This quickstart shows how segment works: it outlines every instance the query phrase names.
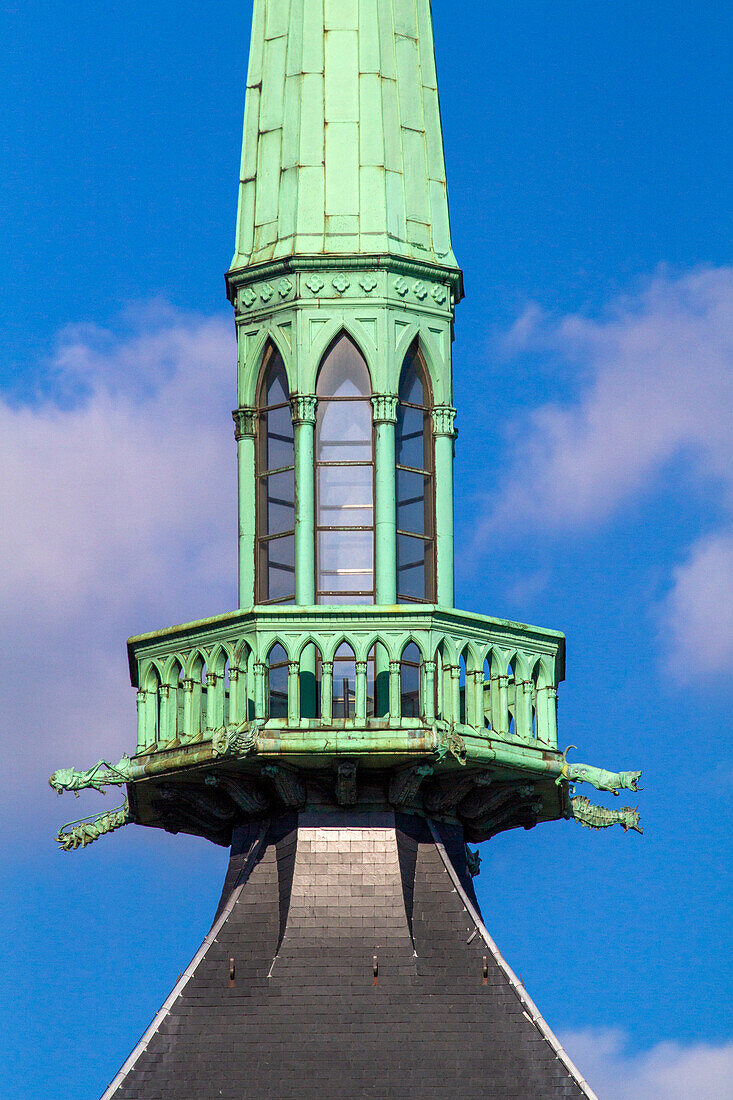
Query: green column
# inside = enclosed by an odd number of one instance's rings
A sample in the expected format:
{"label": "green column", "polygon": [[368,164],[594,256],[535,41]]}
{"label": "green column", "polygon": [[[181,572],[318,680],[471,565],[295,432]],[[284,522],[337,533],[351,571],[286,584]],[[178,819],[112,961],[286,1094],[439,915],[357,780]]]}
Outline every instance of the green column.
{"label": "green column", "polygon": [[437,603],[442,607],[452,608],[454,604],[453,518],[453,465],[455,430],[455,409],[450,406],[436,406],[432,413],[435,451],[436,550],[436,568],[437,576],[436,591]]}
{"label": "green column", "polygon": [[255,439],[257,416],[255,409],[240,406],[232,414],[235,425],[235,438],[237,442],[238,466],[238,504],[239,526],[238,564],[239,586],[239,608],[253,607],[255,601],[255,539],[256,535],[255,518]]}
{"label": "green column", "polygon": [[396,486],[395,457],[395,429],[397,417],[397,399],[396,395],[380,394],[372,397],[375,432],[375,604],[392,605],[396,603]]}
{"label": "green column", "polygon": [[435,719],[435,685],[436,663],[434,660],[428,660],[423,662],[423,688],[422,711],[425,721],[431,724]]}
{"label": "green column", "polygon": [[316,413],[316,396],[300,394],[291,398],[295,446],[295,603],[301,605],[313,605],[315,601],[315,510],[314,487],[314,436]]}
{"label": "green column", "polygon": [[324,660],[321,666],[321,718],[323,723],[327,725],[331,723],[332,719],[333,662]]}
{"label": "green column", "polygon": [[367,700],[367,661],[355,661],[355,719],[358,723],[362,723],[366,720]]}

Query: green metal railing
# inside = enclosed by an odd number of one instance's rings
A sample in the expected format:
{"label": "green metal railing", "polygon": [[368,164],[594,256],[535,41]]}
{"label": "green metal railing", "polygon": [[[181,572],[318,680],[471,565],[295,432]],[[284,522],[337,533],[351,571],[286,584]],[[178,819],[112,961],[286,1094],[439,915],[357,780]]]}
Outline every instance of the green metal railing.
{"label": "green metal railing", "polygon": [[[417,729],[443,724],[500,740],[550,748],[557,748],[556,687],[564,675],[564,638],[560,633],[427,605],[339,607],[264,606],[131,639],[129,643],[132,682],[138,689],[138,754],[210,740],[218,730],[244,729],[254,721],[263,729],[373,729],[375,738],[386,737],[388,728]],[[333,699],[342,690],[338,669],[334,688],[334,658],[344,644],[353,652],[354,682],[349,681],[347,710]],[[281,663],[282,684],[272,685],[272,697],[280,702],[271,709],[270,656],[274,646],[281,646],[287,661]],[[419,653],[416,690],[407,689],[405,651],[413,643]]]}

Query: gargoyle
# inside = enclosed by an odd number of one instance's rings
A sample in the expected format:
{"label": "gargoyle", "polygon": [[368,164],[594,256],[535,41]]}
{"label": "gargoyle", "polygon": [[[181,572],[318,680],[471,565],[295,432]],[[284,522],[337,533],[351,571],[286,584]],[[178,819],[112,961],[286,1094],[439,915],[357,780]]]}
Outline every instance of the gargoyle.
{"label": "gargoyle", "polygon": [[129,780],[131,764],[130,758],[124,755],[117,765],[110,765],[107,761],[101,760],[87,771],[81,772],[71,768],[59,769],[53,773],[49,779],[49,785],[59,794],[63,791],[73,791],[78,797],[78,792],[83,789],[92,788],[105,793],[103,787],[110,785],[123,785]]}
{"label": "gargoyle", "polygon": [[[632,771],[615,773],[589,765],[581,763],[571,764],[565,759],[561,772],[555,781],[558,786],[564,779],[573,782],[588,782],[598,790],[605,791],[618,795],[620,789],[627,789],[638,791],[638,781],[642,775],[641,771]],[[576,747],[572,745],[565,750],[564,758],[570,748]]]}
{"label": "gargoyle", "polygon": [[615,810],[592,804],[586,796],[578,796],[571,799],[572,818],[584,827],[598,830],[618,824],[626,831],[630,829],[643,834],[643,830],[639,822],[639,814],[637,808],[627,807]]}
{"label": "gargoyle", "polygon": [[85,847],[100,837],[128,824],[131,820],[127,799],[121,806],[92,818],[82,819],[76,822],[71,822],[61,827],[56,839],[60,847],[66,852]]}

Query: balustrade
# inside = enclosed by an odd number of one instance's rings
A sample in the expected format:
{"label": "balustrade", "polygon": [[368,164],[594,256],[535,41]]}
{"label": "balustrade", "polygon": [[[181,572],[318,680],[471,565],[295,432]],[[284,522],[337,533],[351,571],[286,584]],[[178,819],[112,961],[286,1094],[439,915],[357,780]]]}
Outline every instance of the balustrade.
{"label": "balustrade", "polygon": [[[254,720],[273,729],[342,726],[373,729],[429,727],[440,723],[467,734],[549,748],[557,748],[557,684],[563,674],[563,635],[488,618],[424,605],[418,608],[349,607],[344,627],[344,608],[265,607],[130,640],[133,681],[138,688],[138,754],[209,740],[219,728],[237,729]],[[314,718],[312,704],[301,705],[301,675],[313,681],[313,652],[316,659],[316,690],[321,703]],[[344,645],[354,654],[348,679],[334,686],[334,657]],[[270,661],[276,647],[282,685],[271,708]],[[375,697],[377,677],[386,672],[384,711],[381,715]],[[334,691],[349,693],[334,709]]]}

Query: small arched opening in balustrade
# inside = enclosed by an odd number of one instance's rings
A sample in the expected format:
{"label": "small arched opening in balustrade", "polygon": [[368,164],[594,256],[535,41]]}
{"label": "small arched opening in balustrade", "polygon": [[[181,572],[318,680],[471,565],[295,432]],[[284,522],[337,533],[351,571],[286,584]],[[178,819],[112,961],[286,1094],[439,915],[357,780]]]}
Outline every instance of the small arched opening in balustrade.
{"label": "small arched opening in balustrade", "polygon": [[471,709],[470,701],[468,697],[469,687],[474,682],[467,676],[467,661],[470,661],[470,654],[467,646],[459,655],[459,715],[458,719],[461,724],[467,724],[469,713]]}
{"label": "small arched opening in balustrade", "polygon": [[141,686],[142,692],[141,712],[139,716],[138,751],[155,748],[160,740],[161,714],[161,702],[159,689],[161,680],[157,667],[152,662],[144,675]]}
{"label": "small arched opening in balustrade", "polygon": [[[435,678],[434,695],[436,715],[451,724],[462,721],[461,697],[462,693],[461,683],[465,683],[465,660],[461,662],[462,654],[457,653],[445,638],[437,647],[435,657]],[[460,679],[464,672],[464,681]]]}
{"label": "small arched opening in balustrade", "polygon": [[483,680],[481,697],[484,729],[492,730],[491,682],[491,673],[488,655],[483,662]]}
{"label": "small arched opening in balustrade", "polygon": [[367,717],[384,718],[389,715],[389,654],[385,645],[380,642],[375,642],[370,649],[367,662]]}
{"label": "small arched opening in balustrade", "polygon": [[400,714],[402,718],[419,718],[421,710],[420,705],[420,690],[421,656],[417,645],[413,642],[409,642],[403,650],[400,662]]}
{"label": "small arched opening in balustrade", "polygon": [[491,649],[483,668],[488,672],[489,682],[488,693],[485,687],[485,698],[488,694],[488,703],[489,727],[497,737],[504,737],[508,735],[510,727],[510,688],[509,674],[511,666],[505,651]]}
{"label": "small arched opening in balustrade", "polygon": [[200,652],[196,652],[187,661],[186,679],[187,695],[191,697],[187,704],[188,708],[184,721],[186,737],[192,741],[198,741],[202,739],[206,726],[206,664],[203,656]]}
{"label": "small arched opening in balustrade", "polygon": [[322,656],[319,646],[314,642],[309,642],[301,649],[299,664],[299,692],[300,714],[303,719],[316,719],[321,717],[322,709]]}
{"label": "small arched opening in balustrade", "polygon": [[241,643],[236,649],[230,666],[228,716],[231,726],[238,726],[242,723],[254,718],[254,687],[253,660],[250,648],[246,643]]}
{"label": "small arched opening in balustrade", "polygon": [[557,694],[555,688],[554,676],[541,659],[535,666],[533,677],[534,685],[533,697],[535,717],[534,722],[535,735],[538,741],[553,748],[557,746]]}
{"label": "small arched opening in balustrade", "polygon": [[265,348],[257,391],[257,430],[256,463],[257,495],[256,511],[257,551],[256,567],[258,603],[293,603],[295,596],[295,462],[294,438],[288,381],[282,356],[271,340]]}
{"label": "small arched opening in balustrade", "polygon": [[183,732],[183,699],[182,668],[179,659],[174,659],[167,667],[160,687],[159,736],[161,744],[171,747],[178,744]]}
{"label": "small arched opening in balustrade", "polygon": [[231,668],[231,662],[229,656],[227,655],[224,665],[222,676],[222,723],[226,728],[231,722],[231,678],[230,674]]}
{"label": "small arched opening in balustrade", "polygon": [[507,677],[507,688],[508,732],[510,736],[514,736],[517,731],[517,684],[515,674],[515,658],[509,661],[506,671]]}
{"label": "small arched opening in balustrade", "polygon": [[355,715],[356,691],[356,664],[354,651],[347,642],[342,642],[336,651],[333,662],[332,685],[332,717],[335,721],[353,719]]}
{"label": "small arched opening in balustrade", "polygon": [[266,695],[267,701],[267,717],[274,719],[288,718],[288,693],[289,663],[287,654],[281,643],[274,643],[268,654]]}

